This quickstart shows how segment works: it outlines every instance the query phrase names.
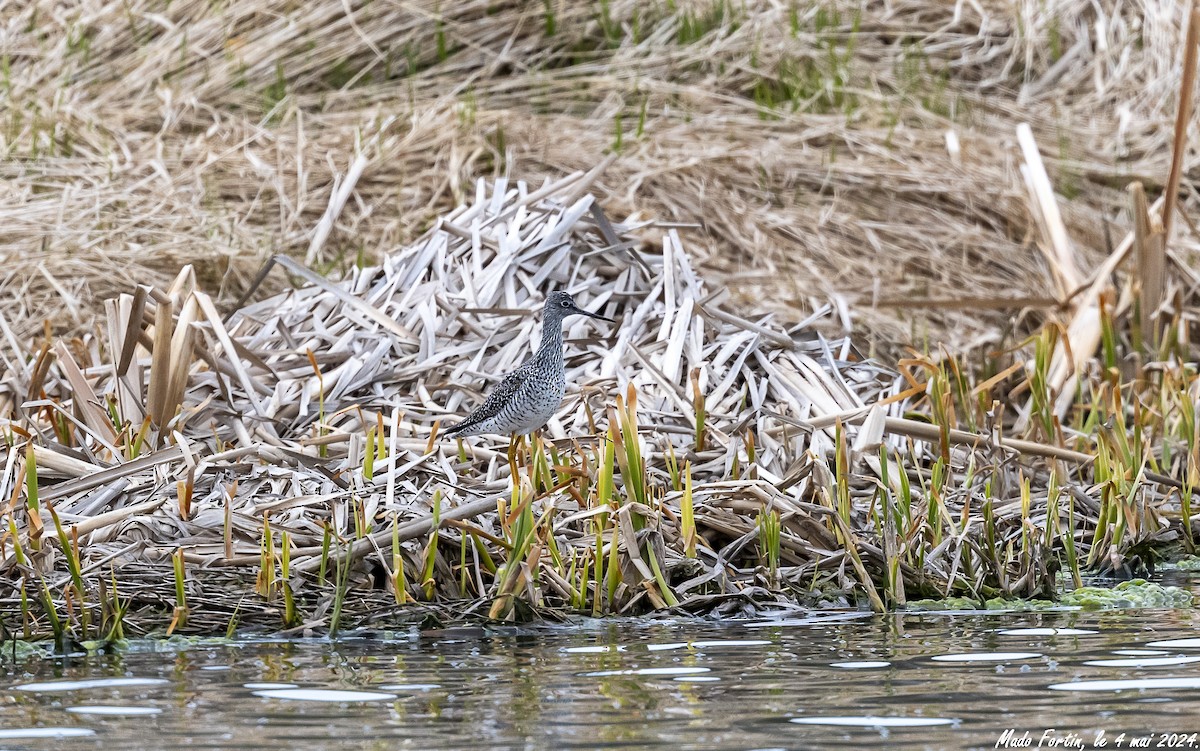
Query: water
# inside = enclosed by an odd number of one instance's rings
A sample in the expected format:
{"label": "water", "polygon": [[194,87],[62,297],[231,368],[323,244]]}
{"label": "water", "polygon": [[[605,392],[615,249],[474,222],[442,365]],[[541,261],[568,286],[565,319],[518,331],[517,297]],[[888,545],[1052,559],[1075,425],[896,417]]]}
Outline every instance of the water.
{"label": "water", "polygon": [[1013,739],[1029,731],[1033,748],[1050,727],[1065,742],[1076,732],[1089,747],[1102,730],[1109,748],[1130,747],[1129,738],[1152,734],[1155,748],[1169,732],[1200,732],[1200,643],[1194,610],[873,615],[861,613],[824,613],[805,618],[740,623],[607,621],[486,633],[475,628],[327,641],[247,641],[166,647],[152,642],[135,643],[124,653],[3,663],[0,679],[0,749],[285,749],[634,748],[709,749],[825,748],[992,749],[1009,728]]}

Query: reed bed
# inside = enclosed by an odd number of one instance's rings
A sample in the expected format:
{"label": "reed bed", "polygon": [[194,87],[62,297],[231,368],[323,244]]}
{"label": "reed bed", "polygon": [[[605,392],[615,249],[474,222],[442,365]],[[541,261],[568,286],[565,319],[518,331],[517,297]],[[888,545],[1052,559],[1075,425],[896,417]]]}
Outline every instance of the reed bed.
{"label": "reed bed", "polygon": [[[468,199],[476,176],[516,176],[534,182],[588,169],[612,150],[621,154],[596,189],[613,217],[645,216],[703,226],[687,238],[697,267],[729,288],[737,301],[804,318],[835,297],[843,314],[820,323],[833,336],[853,328],[865,346],[894,355],[901,345],[1004,346],[1012,317],[1038,324],[1059,302],[1044,286],[1049,271],[1037,247],[1038,228],[1023,175],[1016,128],[1027,122],[1041,149],[1080,268],[1093,268],[1133,222],[1123,188],[1136,178],[1156,197],[1168,177],[1187,5],[1173,0],[1052,0],[866,3],[849,0],[578,0],[381,3],[356,0],[229,0],[98,0],[85,5],[29,0],[0,9],[0,254],[24,260],[0,271],[2,312],[20,340],[39,332],[46,316],[61,330],[82,331],[102,301],[124,290],[127,277],[164,288],[186,262],[218,303],[236,301],[265,259],[280,251],[337,273],[415,240],[441,216]],[[1175,251],[1196,264],[1191,230],[1182,224]],[[342,201],[336,220],[314,235],[335,195]],[[1183,180],[1180,200],[1194,207],[1191,180]]]}
{"label": "reed bed", "polygon": [[[0,275],[0,629],[7,635],[101,644],[137,633],[332,632],[360,625],[669,610],[734,614],[804,606],[903,607],[910,598],[1048,597],[1094,573],[1139,575],[1164,556],[1193,552],[1198,431],[1196,230],[1191,152],[1197,16],[1176,2],[860,3],[598,2],[395,4],[121,0],[74,7],[38,0],[0,11],[0,253],[11,262]],[[574,323],[567,335],[571,393],[546,432],[527,440],[441,438],[439,424],[466,411],[533,346],[542,294],[561,287],[619,324]]]}
{"label": "reed bed", "polygon": [[[1087,572],[1136,573],[1152,566],[1163,549],[1193,549],[1191,503],[1198,481],[1197,376],[1190,343],[1196,323],[1184,307],[1151,315],[1151,340],[1140,340],[1140,319],[1110,293],[1099,296],[1102,347],[1061,385],[1052,382],[1066,327],[1047,327],[1024,348],[982,363],[914,356],[889,369],[862,356],[849,338],[827,339],[810,325],[737,312],[696,274],[677,228],[611,221],[590,191],[604,165],[542,185],[477,182],[474,196],[413,244],[335,283],[280,255],[260,275],[288,273],[299,286],[221,315],[188,266],[164,289],[140,286],[109,301],[92,335],[43,339],[31,350],[1,345],[10,369],[3,392],[5,451],[0,497],[8,498],[0,544],[5,629],[11,634],[104,641],[135,631],[223,632],[245,627],[318,632],[430,613],[457,601],[461,613],[504,620],[554,612],[608,614],[667,609],[729,613],[802,605],[902,607],[909,597],[1049,597]],[[530,353],[537,336],[534,310],[548,288],[570,289],[582,305],[619,319],[612,327],[577,322],[567,330],[569,399],[544,432],[513,443],[499,437],[455,441],[438,436],[443,419],[466,412],[496,379]],[[1168,300],[1192,295],[1167,274]]]}
{"label": "reed bed", "polygon": [[[475,199],[452,212],[419,242],[334,284],[282,255],[274,262],[304,285],[222,316],[187,267],[166,290],[139,287],[110,301],[95,337],[44,343],[36,359],[7,352],[15,368],[5,393],[10,445],[1,494],[11,499],[4,565],[14,575],[10,601],[59,596],[46,579],[58,564],[70,570],[63,606],[85,608],[94,595],[84,575],[117,582],[146,563],[173,587],[171,630],[199,624],[206,597],[186,592],[211,571],[235,567],[256,573],[244,596],[282,608],[281,626],[299,626],[304,603],[332,587],[336,609],[320,622],[337,627],[348,590],[377,585],[396,601],[488,598],[495,617],[511,613],[511,599],[605,613],[677,605],[694,592],[731,592],[706,535],[756,535],[746,504],[797,517],[790,523],[823,530],[820,508],[778,490],[807,450],[829,451],[832,431],[807,432],[774,422],[776,412],[797,420],[873,403],[895,375],[863,360],[850,343],[730,312],[696,275],[677,230],[668,229],[653,253],[632,234],[664,230],[611,222],[587,190],[604,165],[542,187],[478,183]],[[572,290],[581,304],[619,316],[620,324],[601,333],[576,325],[568,333],[569,379],[578,389],[544,435],[510,449],[503,439],[455,443],[436,435],[442,418],[468,411],[486,388],[528,354],[538,329],[530,310],[549,287]],[[825,556],[803,543],[814,563]],[[681,569],[695,582],[679,584]]]}

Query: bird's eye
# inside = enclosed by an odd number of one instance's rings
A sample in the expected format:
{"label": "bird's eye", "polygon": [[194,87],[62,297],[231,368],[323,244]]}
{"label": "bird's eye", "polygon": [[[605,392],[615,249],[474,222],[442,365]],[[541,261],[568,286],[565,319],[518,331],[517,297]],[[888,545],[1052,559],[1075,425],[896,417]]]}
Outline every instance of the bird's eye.
{"label": "bird's eye", "polygon": [[561,306],[565,308],[571,307],[571,305],[570,301],[564,300],[561,302]]}

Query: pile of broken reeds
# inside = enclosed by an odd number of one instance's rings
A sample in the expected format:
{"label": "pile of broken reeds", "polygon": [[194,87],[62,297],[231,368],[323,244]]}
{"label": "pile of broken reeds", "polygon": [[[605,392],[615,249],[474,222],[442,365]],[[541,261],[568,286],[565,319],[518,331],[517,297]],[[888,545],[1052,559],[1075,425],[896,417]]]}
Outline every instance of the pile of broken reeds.
{"label": "pile of broken reeds", "polygon": [[[1026,349],[981,364],[916,356],[894,371],[863,359],[848,339],[833,341],[760,315],[733,312],[693,271],[679,228],[610,221],[589,191],[602,166],[535,188],[517,182],[477,183],[474,195],[415,243],[335,284],[284,256],[275,260],[299,287],[222,315],[187,266],[165,290],[140,286],[108,302],[93,332],[80,338],[1,342],[0,423],[8,446],[0,475],[3,626],[11,633],[91,639],[159,629],[215,632],[238,627],[328,630],[404,613],[387,606],[462,601],[463,609],[502,619],[549,607],[599,614],[789,603],[901,606],[909,596],[1024,596],[1053,594],[1059,572],[1137,568],[1166,542],[1192,543],[1190,500],[1197,483],[1197,379],[1188,337],[1196,323],[1181,310],[1131,315],[1105,282],[1078,303],[1083,317],[1091,304],[1103,344],[1097,360],[1048,328]],[[617,318],[617,325],[572,322],[566,332],[569,397],[543,434],[513,445],[497,436],[454,441],[438,435],[442,420],[464,414],[536,345],[540,299],[549,289],[569,289],[583,307]],[[1162,301],[1193,295],[1165,274]],[[1140,349],[1152,362],[1122,355]]]}
{"label": "pile of broken reeds", "polygon": [[[283,256],[276,260],[305,285],[223,317],[186,268],[167,290],[139,288],[110,302],[94,337],[36,343],[35,358],[12,346],[0,399],[10,443],[0,494],[10,500],[3,552],[14,604],[41,597],[44,613],[96,606],[95,582],[104,579],[114,601],[124,581],[161,581],[178,623],[212,630],[206,595],[189,593],[216,569],[237,568],[254,573],[253,588],[220,594],[222,618],[235,603],[245,619],[255,609],[242,595],[271,608],[284,596],[283,626],[298,626],[304,605],[329,587],[369,587],[380,580],[396,599],[475,598],[524,593],[537,606],[548,600],[600,613],[677,603],[699,593],[738,592],[706,536],[753,537],[759,507],[789,509],[788,529],[803,528],[805,556],[815,564],[830,557],[834,537],[813,537],[826,511],[805,500],[794,506],[780,486],[808,483],[793,464],[811,448],[825,454],[832,443],[775,421],[775,412],[799,420],[872,403],[895,376],[856,357],[850,345],[730,313],[695,275],[676,229],[669,230],[652,253],[632,235],[646,228],[610,223],[587,191],[599,168],[540,188],[479,183],[475,199],[446,216],[419,242],[335,285]],[[503,440],[474,439],[460,448],[436,435],[441,418],[466,412],[498,377],[518,364],[536,343],[537,322],[529,312],[552,287],[572,290],[581,304],[620,317],[619,326],[597,333],[577,324],[568,330],[568,379],[579,388],[549,427],[547,441],[521,447],[511,458]],[[692,517],[684,526],[677,512],[683,492]],[[60,570],[72,574],[66,590],[52,584]],[[654,434],[638,435],[638,421],[655,423]],[[509,467],[523,466],[514,490]],[[688,557],[675,555],[683,533]],[[166,572],[174,564],[179,593]]]}

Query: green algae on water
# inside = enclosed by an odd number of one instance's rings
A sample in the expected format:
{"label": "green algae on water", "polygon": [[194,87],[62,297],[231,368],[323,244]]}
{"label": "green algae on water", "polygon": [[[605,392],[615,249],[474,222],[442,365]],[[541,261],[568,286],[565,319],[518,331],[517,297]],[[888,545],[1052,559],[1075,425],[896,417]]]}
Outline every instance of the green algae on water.
{"label": "green algae on water", "polygon": [[43,656],[47,657],[53,654],[53,642],[47,640],[39,641],[28,641],[20,639],[11,639],[0,642],[0,664],[10,661],[17,663],[34,657]]}
{"label": "green algae on water", "polygon": [[1082,587],[1064,595],[1062,599],[1063,604],[1075,605],[1087,610],[1129,608],[1186,608],[1194,606],[1194,597],[1188,590],[1175,586],[1166,586],[1139,579],[1134,579],[1122,582],[1111,588],[1090,586]]}
{"label": "green algae on water", "polygon": [[1015,611],[1027,611],[1061,609],[1062,603],[1040,599],[1026,600],[997,597],[985,600],[978,600],[966,597],[949,597],[940,599],[925,599],[909,601],[905,609],[909,611],[926,612],[958,611],[962,610]]}
{"label": "green algae on water", "polygon": [[1064,594],[1056,601],[1041,599],[1022,600],[997,597],[982,601],[964,597],[953,597],[910,601],[905,608],[910,611],[929,612],[965,610],[990,610],[1037,611],[1061,609],[1068,607],[1090,610],[1138,608],[1189,608],[1195,604],[1193,595],[1185,588],[1157,584],[1141,579],[1135,579],[1122,582],[1112,587],[1085,586]]}
{"label": "green algae on water", "polygon": [[1189,572],[1200,571],[1200,556],[1191,555],[1172,562],[1158,564],[1157,568],[1160,570],[1168,570]]}

